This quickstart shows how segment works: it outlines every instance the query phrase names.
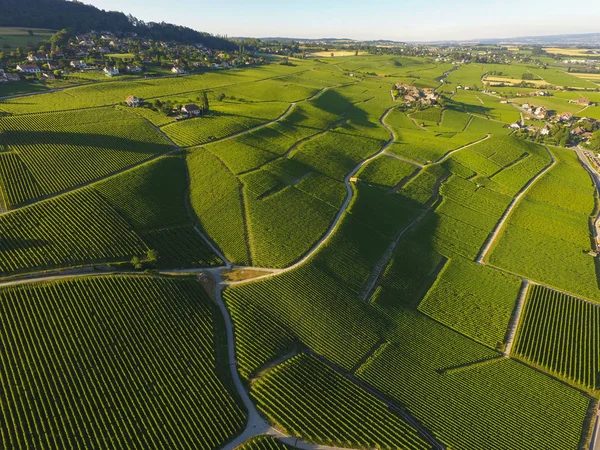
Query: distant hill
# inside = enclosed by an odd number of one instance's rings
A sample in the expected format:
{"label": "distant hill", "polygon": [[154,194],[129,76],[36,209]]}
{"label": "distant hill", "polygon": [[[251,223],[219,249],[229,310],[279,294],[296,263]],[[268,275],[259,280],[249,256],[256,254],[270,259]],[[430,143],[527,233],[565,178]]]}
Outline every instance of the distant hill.
{"label": "distant hill", "polygon": [[533,36],[498,39],[482,39],[478,42],[485,43],[507,43],[518,44],[541,45],[579,46],[596,46],[600,45],[600,33],[589,33],[585,34],[565,34],[561,35]]}
{"label": "distant hill", "polygon": [[235,44],[228,40],[205,33],[199,32],[190,28],[166,23],[143,22],[130,15],[119,12],[109,12],[76,1],[58,0],[2,0],[2,4],[0,16],[0,26],[11,27],[17,26],[22,27],[58,29],[67,29],[73,32],[83,33],[91,30],[117,32],[134,32],[142,37],[159,40],[193,44],[202,44],[208,47],[228,50],[236,48]]}

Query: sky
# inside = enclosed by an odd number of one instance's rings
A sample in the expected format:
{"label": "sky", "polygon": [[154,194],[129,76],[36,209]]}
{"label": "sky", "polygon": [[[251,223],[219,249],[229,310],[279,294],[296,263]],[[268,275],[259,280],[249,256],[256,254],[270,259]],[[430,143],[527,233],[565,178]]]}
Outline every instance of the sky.
{"label": "sky", "polygon": [[563,0],[453,0],[305,0],[299,1],[279,0],[82,0],[103,9],[127,12],[145,21],[163,21],[187,26],[197,30],[232,37],[276,37],[317,38],[330,37],[366,40],[385,39],[401,41],[460,40],[471,39],[600,32],[600,2],[596,0],[567,1]]}

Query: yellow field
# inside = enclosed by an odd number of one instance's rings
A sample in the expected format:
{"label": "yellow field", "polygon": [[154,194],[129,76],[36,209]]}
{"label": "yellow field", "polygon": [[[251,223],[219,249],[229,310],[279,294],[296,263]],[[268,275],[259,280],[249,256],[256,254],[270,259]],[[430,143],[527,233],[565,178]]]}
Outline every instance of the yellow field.
{"label": "yellow field", "polygon": [[[331,57],[332,52],[334,55],[334,57],[338,57],[355,56],[356,52],[354,51],[321,51],[323,52],[318,52],[310,53],[309,56],[322,57]],[[359,52],[358,55],[363,55],[368,54],[367,52]]]}
{"label": "yellow field", "polygon": [[550,84],[544,80],[526,80],[511,78],[499,77],[489,76],[484,79],[484,82],[497,83],[503,83],[513,85],[517,85],[523,82],[529,83],[538,86],[542,86]]}
{"label": "yellow field", "polygon": [[570,56],[590,56],[586,53],[590,49],[568,48],[547,47],[543,49],[548,53],[553,54],[558,54]]}
{"label": "yellow field", "polygon": [[599,82],[600,80],[600,74],[580,73],[570,73],[570,74],[579,78],[586,79],[592,81]]}
{"label": "yellow field", "polygon": [[519,51],[520,47],[516,46],[507,46],[507,49],[510,51]]}

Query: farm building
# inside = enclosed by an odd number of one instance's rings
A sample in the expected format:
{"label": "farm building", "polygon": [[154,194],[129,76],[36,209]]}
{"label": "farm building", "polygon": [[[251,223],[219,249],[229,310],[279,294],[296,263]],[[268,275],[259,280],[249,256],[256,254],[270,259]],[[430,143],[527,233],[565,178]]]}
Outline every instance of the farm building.
{"label": "farm building", "polygon": [[590,102],[589,98],[584,97],[580,97],[577,99],[571,100],[568,102],[582,106],[587,106],[591,105],[591,100]]}
{"label": "farm building", "polygon": [[183,68],[179,66],[175,65],[171,70],[172,73],[179,74],[184,74],[185,72]]}
{"label": "farm building", "polygon": [[131,95],[127,97],[126,102],[128,106],[132,107],[136,107],[143,103],[143,100],[132,95]]}
{"label": "farm building", "polygon": [[23,73],[32,74],[40,73],[41,71],[39,67],[35,65],[31,64],[23,64],[21,65],[17,65],[16,67],[18,71]]}
{"label": "farm building", "polygon": [[201,110],[197,105],[193,104],[189,104],[182,107],[181,112],[189,117],[196,117],[200,115],[201,111]]}

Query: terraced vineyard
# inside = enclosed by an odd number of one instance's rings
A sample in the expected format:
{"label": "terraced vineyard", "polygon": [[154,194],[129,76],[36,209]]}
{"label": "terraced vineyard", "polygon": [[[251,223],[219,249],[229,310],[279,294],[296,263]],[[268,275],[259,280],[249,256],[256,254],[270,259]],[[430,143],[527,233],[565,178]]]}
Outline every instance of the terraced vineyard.
{"label": "terraced vineyard", "polygon": [[[384,402],[365,392],[313,356],[302,354],[273,369],[266,375],[252,385],[251,394],[256,401],[259,408],[284,429],[312,442],[357,448],[368,447],[404,449],[424,449],[433,448],[416,431],[400,417],[390,412],[388,407]],[[304,393],[303,397],[298,396],[299,391]]]}
{"label": "terraced vineyard", "polygon": [[170,143],[142,119],[136,119],[124,112],[105,108],[86,112],[41,114],[0,118],[0,129],[4,131],[3,140],[16,154],[21,162],[11,172],[17,171],[7,182],[13,182],[16,176],[23,186],[21,190],[28,193],[24,196],[9,196],[9,204],[18,204],[32,199],[34,194],[39,193],[46,195],[66,190],[107,176],[160,154],[172,150]]}
{"label": "terraced vineyard", "polygon": [[3,448],[113,446],[217,448],[240,431],[244,423],[244,413],[236,403],[216,369],[213,310],[209,299],[198,284],[190,281],[142,277],[96,277],[0,289],[2,364],[0,370],[4,387],[0,395],[2,416],[0,437]]}
{"label": "terraced vineyard", "polygon": [[514,354],[536,365],[544,367],[554,373],[588,389],[595,390],[599,387],[598,374],[600,370],[600,329],[600,306],[534,284],[530,289],[514,349]]}
{"label": "terraced vineyard", "polygon": [[284,444],[277,440],[268,436],[259,436],[249,440],[239,447],[240,450],[291,450],[295,448],[291,446]]}
{"label": "terraced vineyard", "polygon": [[[386,47],[376,55],[264,59],[272,64],[179,77],[96,79],[89,85],[0,100],[0,446],[4,448],[238,448],[247,450],[309,448],[318,444],[348,448],[504,450],[577,450],[590,447],[599,390],[600,295],[592,226],[598,193],[574,150],[539,145],[549,140],[506,126],[521,118],[515,98],[578,110],[580,95],[600,102],[597,92],[551,89],[553,96],[534,96],[534,88],[484,85],[486,74],[502,80],[545,77],[583,89],[590,82],[556,70],[556,61],[541,53],[527,63],[451,63],[454,56],[398,56]],[[425,100],[418,107],[392,95],[397,83],[442,94],[434,105]],[[205,93],[212,113],[183,121],[171,106],[200,102]],[[146,99],[146,105],[131,109],[122,103],[129,94]],[[571,129],[600,127],[577,116]],[[537,57],[549,68],[539,71]]]}
{"label": "terraced vineyard", "polygon": [[73,266],[115,261],[129,261],[133,256],[144,257],[148,249],[136,233],[131,230],[129,226],[99,195],[90,190],[82,190],[8,213],[0,215],[0,276],[18,272],[36,271],[58,267]]}

